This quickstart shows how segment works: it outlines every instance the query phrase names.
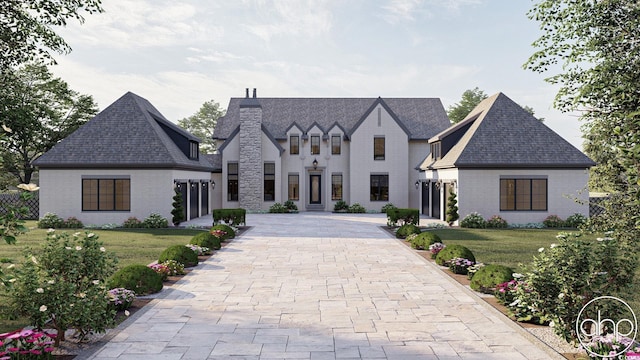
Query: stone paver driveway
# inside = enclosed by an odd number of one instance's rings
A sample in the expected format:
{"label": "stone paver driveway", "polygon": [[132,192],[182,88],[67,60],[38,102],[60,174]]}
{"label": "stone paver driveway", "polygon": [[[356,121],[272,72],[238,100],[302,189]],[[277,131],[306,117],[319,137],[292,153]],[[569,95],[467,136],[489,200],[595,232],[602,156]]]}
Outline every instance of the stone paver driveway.
{"label": "stone paver driveway", "polygon": [[249,215],[247,221],[251,229],[219,251],[148,305],[107,337],[110,341],[90,355],[85,354],[78,358],[106,359],[453,359],[538,359],[561,358],[480,300],[468,290],[452,280],[434,265],[379,228],[386,222],[383,215],[342,215],[302,213],[295,215]]}

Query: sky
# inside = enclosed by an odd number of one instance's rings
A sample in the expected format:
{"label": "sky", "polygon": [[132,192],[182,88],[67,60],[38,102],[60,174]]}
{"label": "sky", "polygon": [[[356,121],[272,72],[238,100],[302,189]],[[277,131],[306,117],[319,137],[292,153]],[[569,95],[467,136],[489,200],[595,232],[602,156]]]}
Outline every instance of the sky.
{"label": "sky", "polygon": [[316,0],[104,0],[104,13],[85,16],[85,23],[71,22],[57,31],[74,49],[69,55],[55,55],[58,64],[50,69],[76,91],[93,96],[102,110],[129,90],[146,98],[169,120],[176,122],[195,113],[205,101],[214,100],[226,110],[230,97],[243,97],[247,88],[256,88],[258,97],[439,97],[446,109],[460,101],[463,91],[477,87],[488,95],[502,92],[521,105],[533,108],[536,116],[546,118],[544,123],[580,149],[582,144],[579,122],[576,115],[562,113],[552,107],[558,87],[544,81],[553,73],[538,74],[522,67],[535,50],[531,44],[541,35],[538,24],[525,15],[534,3],[528,0]]}

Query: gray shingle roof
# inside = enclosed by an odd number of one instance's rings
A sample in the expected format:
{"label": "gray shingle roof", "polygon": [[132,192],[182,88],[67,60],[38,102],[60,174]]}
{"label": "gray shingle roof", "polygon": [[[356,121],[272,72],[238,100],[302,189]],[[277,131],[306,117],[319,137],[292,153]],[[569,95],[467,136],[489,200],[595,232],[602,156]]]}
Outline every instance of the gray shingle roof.
{"label": "gray shingle roof", "polygon": [[[425,140],[451,125],[440,99],[433,98],[291,98],[256,98],[262,108],[262,115],[263,127],[277,140],[286,140],[286,132],[294,124],[306,131],[317,124],[326,134],[336,123],[350,135],[355,131],[365,115],[379,103],[388,107],[412,140],[420,139]],[[233,132],[239,125],[239,105],[244,98],[231,98],[227,111],[225,116],[218,120],[213,137],[224,140],[230,137]]]}
{"label": "gray shingle roof", "polygon": [[502,93],[498,93],[481,102],[464,120],[438,134],[429,140],[430,144],[441,140],[443,145],[449,137],[456,137],[465,132],[457,143],[440,159],[434,162],[430,155],[420,167],[425,170],[429,168],[433,169],[454,167],[463,168],[505,168],[586,168],[596,165],[593,161],[559,135]]}
{"label": "gray shingle roof", "polygon": [[175,168],[212,171],[212,165],[203,155],[197,160],[190,160],[169,134],[182,140],[201,142],[198,138],[187,132],[166,119],[150,102],[140,96],[128,92],[33,162],[35,166],[42,168]]}

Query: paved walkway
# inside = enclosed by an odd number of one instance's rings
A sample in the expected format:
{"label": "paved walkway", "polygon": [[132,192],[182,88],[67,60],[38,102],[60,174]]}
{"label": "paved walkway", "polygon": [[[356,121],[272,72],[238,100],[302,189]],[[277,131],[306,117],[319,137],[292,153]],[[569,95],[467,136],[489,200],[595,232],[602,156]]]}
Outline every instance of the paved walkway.
{"label": "paved walkway", "polygon": [[485,303],[470,291],[451,279],[438,268],[379,228],[387,221],[382,215],[334,215],[326,213],[302,213],[295,215],[274,214],[248,215],[247,222],[252,228],[199,266],[107,336],[108,342],[92,354],[78,357],[94,359],[286,359],[540,359],[561,358]]}

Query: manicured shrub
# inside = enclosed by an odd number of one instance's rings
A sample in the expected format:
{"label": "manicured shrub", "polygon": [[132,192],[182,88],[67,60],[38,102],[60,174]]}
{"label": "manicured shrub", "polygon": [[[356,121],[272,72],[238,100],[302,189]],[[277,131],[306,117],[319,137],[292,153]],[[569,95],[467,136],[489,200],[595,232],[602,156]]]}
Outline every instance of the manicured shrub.
{"label": "manicured shrub", "polygon": [[488,221],[487,219],[486,226],[488,228],[507,228],[508,224],[506,220],[497,215],[493,215]]}
{"label": "manicured shrub", "polygon": [[38,222],[38,228],[44,229],[48,229],[50,228],[55,229],[62,228],[64,224],[64,220],[60,217],[57,215],[53,213],[46,213],[43,218],[41,218]]}
{"label": "manicured shrub", "polygon": [[436,258],[436,262],[438,265],[445,266],[447,261],[456,258],[463,258],[475,262],[476,259],[470,249],[461,245],[455,244],[451,245],[448,245],[437,254]]}
{"label": "manicured shrub", "polygon": [[559,216],[555,215],[549,215],[543,222],[544,225],[549,228],[556,228],[564,226],[564,222]]}
{"label": "manicured shrub", "polygon": [[241,208],[234,209],[213,209],[213,220],[214,224],[218,224],[223,222],[229,225],[238,226],[246,223],[246,210]]}
{"label": "manicured shrub", "polygon": [[349,207],[349,205],[343,200],[339,200],[335,203],[334,208],[334,212],[344,212],[348,211]]}
{"label": "manicured shrub", "polygon": [[63,228],[74,229],[79,229],[84,227],[83,223],[78,219],[75,217],[70,217],[65,220],[63,224]]}
{"label": "manicured shrub", "polygon": [[420,250],[425,250],[429,249],[429,246],[435,243],[440,243],[442,242],[439,236],[429,231],[425,231],[415,235],[410,241],[412,248]]}
{"label": "manicured shrub", "polygon": [[474,212],[464,217],[462,221],[460,222],[460,226],[464,228],[486,228],[486,222],[482,216],[476,212]]}
{"label": "manicured shrub", "polygon": [[141,221],[135,217],[130,217],[123,223],[122,227],[127,228],[142,228],[144,227]]}
{"label": "manicured shrub", "polygon": [[220,230],[224,232],[226,232],[225,233],[221,239],[221,241],[225,241],[230,239],[235,238],[235,230],[230,226],[223,224],[218,224],[213,226],[210,230],[211,234],[212,233],[216,230]]}
{"label": "manicured shrub", "polygon": [[421,232],[420,228],[417,226],[413,224],[406,224],[399,227],[396,232],[396,237],[405,239],[408,235],[413,234],[420,234]]}
{"label": "manicured shrub", "polygon": [[349,205],[348,212],[351,213],[366,213],[366,209],[360,204],[359,203],[355,203],[350,206]]}
{"label": "manicured shrub", "polygon": [[566,218],[564,226],[572,228],[578,228],[583,225],[588,221],[587,217],[579,213],[576,213]]}
{"label": "manicured shrub", "polygon": [[[109,280],[109,288],[123,288],[134,291],[135,294],[142,295],[157,293],[163,288],[162,280],[162,276],[147,266],[139,264],[133,264],[125,267],[116,272]],[[185,248],[187,251],[194,252]]]}
{"label": "manicured shrub", "polygon": [[513,270],[510,268],[502,265],[490,264],[479,269],[472,277],[470,285],[471,289],[485,293],[492,294],[495,290],[497,285],[507,282],[513,279]]}
{"label": "manicured shrub", "polygon": [[269,209],[269,213],[287,213],[288,211],[286,207],[280,203],[275,202]]}
{"label": "manicured shrub", "polygon": [[447,204],[446,219],[447,223],[451,226],[459,219],[459,216],[457,202],[457,196],[455,192],[451,189],[447,200]]}
{"label": "manicured shrub", "polygon": [[160,264],[168,260],[174,260],[182,264],[186,267],[190,267],[194,266],[198,264],[198,254],[191,249],[183,245],[174,245],[165,249],[161,254],[158,261]]}
{"label": "manicured shrub", "polygon": [[287,210],[289,212],[297,212],[298,210],[297,205],[291,200],[286,200],[283,205]]}
{"label": "manicured shrub", "polygon": [[171,212],[172,216],[172,222],[174,226],[178,226],[181,222],[185,220],[184,217],[184,209],[182,203],[182,192],[178,187],[174,187],[174,194],[172,198],[172,208]]}
{"label": "manicured shrub", "polygon": [[401,225],[408,224],[418,225],[419,221],[419,209],[403,208],[392,208],[387,210],[387,226],[397,226],[401,221]]}
{"label": "manicured shrub", "polygon": [[390,203],[386,203],[388,204],[383,205],[381,209],[381,213],[386,213],[391,209],[395,209],[397,208],[394,204]]}
{"label": "manicured shrub", "polygon": [[167,228],[168,226],[168,220],[160,215],[160,214],[155,213],[151,213],[142,223],[145,228]]}
{"label": "manicured shrub", "polygon": [[217,250],[221,248],[221,239],[215,236],[210,232],[201,232],[192,237],[189,243],[191,244],[209,248],[212,249]]}

